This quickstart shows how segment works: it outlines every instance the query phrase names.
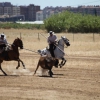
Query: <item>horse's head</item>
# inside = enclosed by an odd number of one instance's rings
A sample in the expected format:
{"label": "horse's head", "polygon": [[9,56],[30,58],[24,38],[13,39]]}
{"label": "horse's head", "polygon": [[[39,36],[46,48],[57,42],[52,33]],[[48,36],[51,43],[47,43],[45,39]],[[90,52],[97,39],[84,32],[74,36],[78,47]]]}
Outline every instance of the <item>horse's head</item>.
{"label": "horse's head", "polygon": [[62,39],[67,46],[70,46],[69,40],[64,36],[64,37],[61,36]]}
{"label": "horse's head", "polygon": [[16,46],[20,47],[20,49],[23,49],[23,43],[21,39],[18,38],[14,40],[13,44]]}

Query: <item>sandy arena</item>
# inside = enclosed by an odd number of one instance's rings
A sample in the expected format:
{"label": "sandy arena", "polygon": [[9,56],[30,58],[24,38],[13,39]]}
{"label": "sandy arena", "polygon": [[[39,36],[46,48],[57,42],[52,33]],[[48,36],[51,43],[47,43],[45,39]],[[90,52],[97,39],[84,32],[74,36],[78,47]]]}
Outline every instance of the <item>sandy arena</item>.
{"label": "sandy arena", "polygon": [[[48,77],[49,76],[42,77],[38,75],[33,76],[34,71],[36,67],[37,66],[29,65],[25,64],[27,69],[26,70],[22,68],[22,66],[17,70],[15,70],[15,65],[17,65],[17,63],[15,62],[3,62],[2,66],[6,64],[8,66],[3,68],[6,72],[8,75],[9,76],[5,76],[0,72],[0,100],[100,100],[100,66],[95,66],[95,62],[96,63],[100,62],[100,58],[98,57],[80,56],[75,57],[69,56],[66,65],[62,68],[53,68],[53,72],[54,74],[52,78]],[[28,54],[25,56],[26,55],[22,53],[21,56],[22,60],[24,57],[24,59],[28,57],[28,60],[31,60],[33,57],[33,61],[31,62],[37,61],[35,62],[36,64],[39,57],[38,55],[32,55]],[[77,65],[74,65],[74,62],[77,62]],[[39,68],[38,72],[41,71]],[[86,66],[85,64],[86,62]]]}
{"label": "sandy arena", "polygon": [[[91,32],[90,34],[85,33],[83,34],[79,33],[75,34],[71,33],[58,33],[57,35],[59,39],[61,36],[65,36],[70,40],[71,46],[67,48],[65,46],[64,50],[67,55],[64,57],[67,59],[67,63],[61,68],[55,68],[54,66],[52,70],[54,74],[52,78],[47,76],[43,77],[39,76],[41,75],[41,69],[38,70],[37,74],[33,76],[40,55],[30,51],[24,50],[20,50],[20,57],[23,61],[26,66],[26,69],[23,69],[22,64],[18,70],[16,70],[16,67],[18,63],[14,61],[10,61],[8,62],[4,61],[2,64],[2,68],[8,75],[9,76],[4,76],[2,72],[0,70],[0,100],[100,100],[100,34],[94,34],[94,36]],[[24,48],[37,51],[39,49],[45,48],[47,45],[46,38],[45,38],[41,35],[42,34],[46,36],[47,37],[48,35],[46,31],[19,29],[0,29],[0,32],[4,32],[6,35],[7,39],[9,43],[13,43],[13,40],[17,37],[21,37],[23,41],[24,47]],[[42,33],[40,34],[37,33]]]}

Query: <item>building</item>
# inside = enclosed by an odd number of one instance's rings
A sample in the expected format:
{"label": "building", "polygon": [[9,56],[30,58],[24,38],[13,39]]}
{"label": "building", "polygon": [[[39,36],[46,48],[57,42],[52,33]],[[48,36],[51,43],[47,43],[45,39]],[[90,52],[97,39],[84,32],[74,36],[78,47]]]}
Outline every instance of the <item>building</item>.
{"label": "building", "polygon": [[[36,19],[36,12],[39,11],[40,11],[40,6],[36,6],[33,4],[28,5],[30,6],[15,6],[13,5],[9,2],[1,2],[0,5],[0,18],[4,19],[2,18],[6,19],[4,18],[11,19],[14,17],[15,20],[16,18],[16,21],[20,20],[19,18],[20,18],[21,15],[21,20],[22,20],[31,21],[35,21]],[[22,17],[23,15],[23,19]]]}
{"label": "building", "polygon": [[31,21],[35,21],[36,19],[36,12],[39,11],[40,11],[40,6],[35,6],[34,4],[30,4],[28,7],[28,20]]}
{"label": "building", "polygon": [[94,15],[98,16],[96,15],[100,16],[100,6],[80,6],[76,7],[71,7],[68,9],[66,10],[76,13],[89,14]]}
{"label": "building", "polygon": [[24,15],[25,22],[26,21],[28,21],[28,10],[27,6],[20,6],[20,14],[23,15]]}
{"label": "building", "polygon": [[15,16],[20,15],[20,7],[18,6],[13,6],[12,9],[12,15],[17,15]]}
{"label": "building", "polygon": [[3,7],[0,7],[0,15],[4,15],[3,11]]}
{"label": "building", "polygon": [[12,4],[9,2],[2,2],[4,3],[0,3],[0,15],[8,15],[6,16],[10,15],[8,16],[12,15]]}
{"label": "building", "polygon": [[37,12],[36,13],[36,21],[43,21],[44,20],[43,15],[43,11],[39,11]]}
{"label": "building", "polygon": [[8,22],[8,19],[13,19],[14,22],[14,20],[17,21],[21,20],[28,21],[42,21],[47,18],[53,15],[54,14],[60,13],[64,11],[69,11],[75,13],[82,13],[83,15],[85,14],[89,14],[97,16],[100,16],[100,7],[99,5],[95,6],[90,6],[92,5],[87,6],[83,6],[73,7],[69,6],[65,7],[59,6],[61,7],[56,6],[58,7],[51,7],[53,6],[47,7],[49,6],[45,7],[42,11],[40,8],[40,6],[37,6],[33,4],[29,4],[28,6],[22,6],[24,5],[20,6],[17,6],[13,5],[9,2],[0,2],[0,18],[2,18],[5,22],[6,20],[4,19],[7,19]]}

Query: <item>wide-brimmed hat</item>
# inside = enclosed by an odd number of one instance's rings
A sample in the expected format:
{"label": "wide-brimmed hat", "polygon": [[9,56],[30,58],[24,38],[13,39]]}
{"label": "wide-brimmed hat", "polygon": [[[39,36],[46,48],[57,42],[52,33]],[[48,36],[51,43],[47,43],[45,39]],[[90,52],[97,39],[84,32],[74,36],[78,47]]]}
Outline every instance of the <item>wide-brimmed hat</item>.
{"label": "wide-brimmed hat", "polygon": [[6,35],[2,33],[1,32],[0,37],[6,38]]}
{"label": "wide-brimmed hat", "polygon": [[6,36],[2,33],[1,36],[2,37]]}
{"label": "wide-brimmed hat", "polygon": [[54,32],[53,31],[49,31],[49,34],[54,34]]}

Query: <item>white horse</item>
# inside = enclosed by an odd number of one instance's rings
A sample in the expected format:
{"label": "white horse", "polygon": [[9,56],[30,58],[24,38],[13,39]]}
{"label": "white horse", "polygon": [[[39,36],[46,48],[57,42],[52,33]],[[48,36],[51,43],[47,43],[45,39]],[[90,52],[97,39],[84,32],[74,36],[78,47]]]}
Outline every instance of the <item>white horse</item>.
{"label": "white horse", "polygon": [[[66,44],[66,46],[70,46],[69,40],[64,36],[63,38],[62,35],[60,40],[59,38],[58,44],[55,45],[56,47],[54,51],[55,57],[57,59],[62,60],[60,64],[58,65],[61,67],[65,65],[66,61],[66,59],[64,57],[65,53],[64,52],[64,44]],[[45,48],[41,50],[38,50],[38,51],[41,56],[45,56],[46,54],[47,57],[51,57],[51,55],[49,49]]]}

